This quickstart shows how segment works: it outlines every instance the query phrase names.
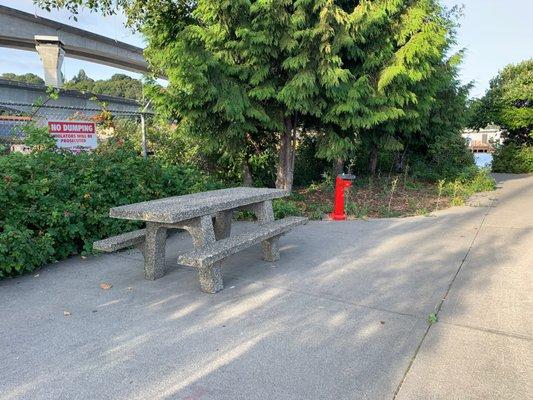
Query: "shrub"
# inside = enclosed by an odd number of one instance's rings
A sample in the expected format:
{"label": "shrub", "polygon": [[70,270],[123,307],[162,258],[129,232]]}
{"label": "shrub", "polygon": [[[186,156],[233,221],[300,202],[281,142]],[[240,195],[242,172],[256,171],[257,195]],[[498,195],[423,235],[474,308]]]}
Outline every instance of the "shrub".
{"label": "shrub", "polygon": [[284,218],[288,216],[297,216],[302,214],[297,204],[290,200],[281,199],[273,200],[273,208],[274,214],[276,219]]}
{"label": "shrub", "polygon": [[440,191],[443,194],[452,198],[452,205],[461,205],[471,196],[475,193],[494,190],[495,186],[495,182],[488,170],[475,168],[465,170],[458,178],[453,181],[443,181],[439,182]]}
{"label": "shrub", "polygon": [[128,148],[110,148],[106,146],[108,150],[92,154],[84,153],[77,155],[47,151],[38,152],[27,155],[16,153],[0,157],[0,278],[29,272],[47,263],[62,259],[72,254],[92,252],[93,241],[138,227],[138,223],[108,218],[109,207],[214,188],[216,185],[194,168],[178,166],[164,166],[156,160],[144,160]]}
{"label": "shrub", "polygon": [[275,184],[277,155],[274,149],[270,148],[257,154],[253,154],[249,160],[251,172],[255,186],[262,187],[273,187]]}
{"label": "shrub", "polygon": [[413,178],[436,182],[441,179],[453,180],[465,174],[465,171],[475,171],[475,167],[473,155],[468,149],[463,138],[457,135],[434,137],[434,141],[428,146],[428,150],[426,154],[422,156],[413,156],[410,167],[410,173]]}
{"label": "shrub", "polygon": [[520,146],[512,142],[509,142],[504,145],[498,146],[493,154],[492,169],[493,172],[520,173],[533,173],[533,147],[529,146]]}
{"label": "shrub", "polygon": [[346,209],[346,213],[351,216],[353,216],[357,218],[366,218],[371,208],[367,205],[360,205],[353,201],[347,201],[345,209]]}
{"label": "shrub", "polygon": [[328,169],[332,169],[330,163],[323,159],[317,157],[318,144],[316,137],[304,137],[296,151],[294,171],[294,186],[305,186],[315,182],[321,181],[324,174]]}

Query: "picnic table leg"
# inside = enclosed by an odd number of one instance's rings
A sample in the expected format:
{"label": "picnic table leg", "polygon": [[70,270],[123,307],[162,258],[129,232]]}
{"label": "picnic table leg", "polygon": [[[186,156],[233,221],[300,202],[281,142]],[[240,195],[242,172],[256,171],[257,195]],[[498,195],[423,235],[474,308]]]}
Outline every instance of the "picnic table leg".
{"label": "picnic table leg", "polygon": [[[262,258],[267,261],[273,262],[279,260],[280,257],[279,252],[279,236],[276,236],[261,242],[262,250]],[[269,222],[273,222],[275,220],[273,211],[272,202],[268,200],[253,206],[252,210],[255,214],[260,225],[265,224]]]}
{"label": "picnic table leg", "polygon": [[165,275],[165,249],[167,234],[167,228],[158,223],[146,222],[146,234],[143,252],[145,263],[145,275],[146,279],[153,280],[157,279]]}
{"label": "picnic table leg", "polygon": [[[193,243],[195,247],[202,247],[216,241],[215,236],[215,231],[211,216],[204,216],[195,219],[184,227],[191,235],[193,239]],[[223,284],[221,266],[221,262],[217,262],[213,264],[202,264],[198,270],[200,287],[202,291],[209,293],[215,293],[223,289]]]}
{"label": "picnic table leg", "polygon": [[231,233],[231,226],[233,211],[229,210],[225,211],[217,212],[213,220],[214,228],[215,239],[218,240],[224,239],[229,237]]}
{"label": "picnic table leg", "polygon": [[223,282],[222,273],[221,262],[217,262],[210,265],[202,265],[198,270],[199,281],[200,287],[203,292],[210,293],[214,294],[223,289]]}
{"label": "picnic table leg", "polygon": [[203,216],[201,217],[195,218],[181,227],[187,230],[191,235],[193,240],[193,244],[195,248],[202,247],[206,245],[215,241],[215,233],[211,216]]}

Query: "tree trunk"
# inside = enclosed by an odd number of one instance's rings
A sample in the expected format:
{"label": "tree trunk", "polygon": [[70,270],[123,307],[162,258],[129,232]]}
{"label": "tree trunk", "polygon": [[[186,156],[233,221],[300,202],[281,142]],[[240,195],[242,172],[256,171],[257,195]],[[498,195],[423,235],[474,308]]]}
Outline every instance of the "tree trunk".
{"label": "tree trunk", "polygon": [[344,171],[344,161],[342,158],[338,158],[335,163],[334,169],[335,175],[338,175],[343,173]]}
{"label": "tree trunk", "polygon": [[373,177],[374,175],[375,177],[377,167],[378,155],[378,149],[377,145],[373,144],[371,149],[370,156],[369,167],[369,171]]}
{"label": "tree trunk", "polygon": [[248,187],[252,187],[253,185],[253,179],[248,159],[246,158],[243,162],[243,186]]}
{"label": "tree trunk", "polygon": [[284,122],[285,128],[281,136],[281,140],[279,148],[279,159],[276,182],[276,188],[292,191],[294,168],[295,150],[296,134],[294,125],[291,117],[285,117]]}
{"label": "tree trunk", "polygon": [[403,151],[403,152],[396,157],[395,164],[396,172],[400,173],[401,172],[404,170],[405,164],[406,154],[407,150],[407,146],[406,145]]}

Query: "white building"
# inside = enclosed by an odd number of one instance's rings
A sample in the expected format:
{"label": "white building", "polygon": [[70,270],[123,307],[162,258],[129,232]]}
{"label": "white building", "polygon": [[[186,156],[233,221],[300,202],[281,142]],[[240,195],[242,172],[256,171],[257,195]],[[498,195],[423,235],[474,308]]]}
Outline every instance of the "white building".
{"label": "white building", "polygon": [[502,135],[502,131],[500,127],[492,125],[486,127],[477,131],[476,130],[468,129],[463,130],[462,135],[466,140],[471,151],[476,152],[493,152],[493,144],[501,144],[503,140]]}

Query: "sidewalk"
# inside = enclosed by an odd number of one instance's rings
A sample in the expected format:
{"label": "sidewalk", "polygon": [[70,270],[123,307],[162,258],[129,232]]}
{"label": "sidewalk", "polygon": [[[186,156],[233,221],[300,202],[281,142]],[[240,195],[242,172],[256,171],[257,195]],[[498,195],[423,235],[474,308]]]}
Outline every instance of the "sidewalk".
{"label": "sidewalk", "polygon": [[520,399],[533,398],[533,184],[533,177],[523,178],[501,175],[496,178],[503,183],[503,187],[481,224],[477,235],[444,301],[439,316],[439,323],[430,328],[400,389],[397,399]]}
{"label": "sidewalk", "polygon": [[[437,212],[436,216],[340,222],[314,222],[295,230],[281,240],[281,261],[272,264],[260,260],[258,247],[231,256],[223,265],[225,289],[216,295],[202,294],[197,287],[196,271],[176,265],[176,253],[192,245],[181,233],[169,238],[167,255],[168,275],[154,282],[143,279],[141,254],[132,251],[83,259],[77,257],[46,267],[36,274],[0,283],[0,399],[292,399],[524,399],[533,397],[533,271],[533,176],[498,176],[503,188],[488,195],[479,207],[459,207]],[[437,312],[438,323],[428,326],[428,314]],[[107,291],[98,287],[103,281],[114,285]]]}

